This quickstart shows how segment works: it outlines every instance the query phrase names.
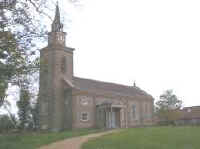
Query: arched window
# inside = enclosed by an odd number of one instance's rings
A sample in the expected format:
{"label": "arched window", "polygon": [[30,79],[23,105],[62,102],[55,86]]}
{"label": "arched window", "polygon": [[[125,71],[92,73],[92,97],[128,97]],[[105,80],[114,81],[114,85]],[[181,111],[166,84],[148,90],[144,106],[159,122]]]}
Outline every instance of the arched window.
{"label": "arched window", "polygon": [[66,57],[63,57],[61,61],[61,72],[64,73],[65,73],[67,69],[66,62]]}
{"label": "arched window", "polygon": [[132,116],[134,120],[136,117],[136,105],[132,105]]}
{"label": "arched window", "polygon": [[145,114],[148,114],[148,103],[145,103]]}

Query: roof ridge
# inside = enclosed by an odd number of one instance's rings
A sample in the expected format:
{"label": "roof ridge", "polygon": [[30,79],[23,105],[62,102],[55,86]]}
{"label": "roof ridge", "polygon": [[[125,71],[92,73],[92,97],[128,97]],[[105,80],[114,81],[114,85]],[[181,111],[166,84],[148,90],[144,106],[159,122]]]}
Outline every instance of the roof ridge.
{"label": "roof ridge", "polygon": [[113,85],[117,85],[123,87],[129,88],[129,89],[133,88],[131,89],[135,89],[139,91],[143,92],[143,93],[151,96],[151,95],[147,93],[147,92],[136,86],[134,87],[135,86],[130,86],[122,84],[115,83],[111,82],[107,82],[93,79],[85,78],[78,77],[76,76],[72,76],[74,77],[72,78],[85,80],[92,81],[99,83],[104,83]]}
{"label": "roof ridge", "polygon": [[130,86],[122,84],[110,82],[103,81],[92,79],[87,78],[83,78],[75,76],[73,76],[73,78],[88,80],[96,82],[105,83],[109,84],[118,85],[129,88],[138,88],[139,90],[139,87]]}
{"label": "roof ridge", "polygon": [[141,95],[150,96],[153,100],[153,97],[145,91],[140,89],[139,87],[130,86],[121,84],[114,83],[102,81],[92,79],[82,78],[74,76],[73,77],[73,84],[80,89],[86,90],[90,90],[104,92],[109,92],[115,94],[117,94],[125,96]]}

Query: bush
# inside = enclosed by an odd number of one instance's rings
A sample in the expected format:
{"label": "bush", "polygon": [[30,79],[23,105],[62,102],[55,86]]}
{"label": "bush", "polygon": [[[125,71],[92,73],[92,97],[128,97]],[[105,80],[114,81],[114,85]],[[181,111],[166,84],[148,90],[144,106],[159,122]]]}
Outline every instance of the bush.
{"label": "bush", "polygon": [[13,123],[9,116],[7,115],[1,115],[0,118],[0,132],[7,132],[15,128],[15,124],[13,124]]}

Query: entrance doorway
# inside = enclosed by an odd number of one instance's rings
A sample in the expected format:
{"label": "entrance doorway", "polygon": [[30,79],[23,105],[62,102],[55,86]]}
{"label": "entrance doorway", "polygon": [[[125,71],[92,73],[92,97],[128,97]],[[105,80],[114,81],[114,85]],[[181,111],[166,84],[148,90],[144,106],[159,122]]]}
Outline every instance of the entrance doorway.
{"label": "entrance doorway", "polygon": [[111,110],[106,111],[106,127],[109,128],[120,128],[120,109],[118,108],[113,108],[111,112]]}
{"label": "entrance doorway", "polygon": [[121,128],[125,126],[123,123],[124,122],[122,118],[124,118],[124,110],[121,110],[126,107],[123,105],[115,105],[111,103],[103,103],[99,105],[97,105],[97,127],[102,128],[102,127],[107,128]]}
{"label": "entrance doorway", "polygon": [[110,112],[109,113],[109,119],[108,117],[109,121],[109,128],[116,128],[117,127],[116,120],[116,112],[114,111]]}

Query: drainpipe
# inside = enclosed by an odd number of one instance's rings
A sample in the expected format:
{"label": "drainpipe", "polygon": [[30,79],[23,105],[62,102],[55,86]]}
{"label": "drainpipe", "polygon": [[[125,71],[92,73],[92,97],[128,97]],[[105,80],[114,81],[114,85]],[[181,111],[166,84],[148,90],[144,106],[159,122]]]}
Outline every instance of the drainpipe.
{"label": "drainpipe", "polygon": [[110,125],[112,129],[112,104],[110,107],[110,114],[111,112],[110,116],[111,114],[110,118],[111,118],[110,122],[111,124]]}
{"label": "drainpipe", "polygon": [[126,107],[126,128],[128,128],[128,100],[126,100],[126,104],[127,102]]}

